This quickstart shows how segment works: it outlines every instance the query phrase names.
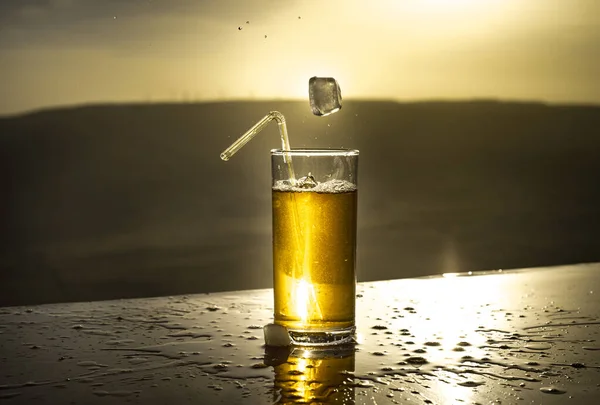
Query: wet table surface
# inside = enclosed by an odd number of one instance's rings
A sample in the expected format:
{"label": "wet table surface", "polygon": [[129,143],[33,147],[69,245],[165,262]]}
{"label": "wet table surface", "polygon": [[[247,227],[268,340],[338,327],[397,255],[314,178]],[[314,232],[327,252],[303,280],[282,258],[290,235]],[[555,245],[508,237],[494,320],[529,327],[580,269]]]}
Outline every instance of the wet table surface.
{"label": "wet table surface", "polygon": [[328,352],[302,349],[271,351],[263,346],[262,326],[272,319],[272,289],[145,299],[0,308],[0,403],[95,403],[260,404],[274,403],[417,404],[519,404],[593,404],[600,399],[600,263],[505,272],[359,283],[357,298],[357,344]]}

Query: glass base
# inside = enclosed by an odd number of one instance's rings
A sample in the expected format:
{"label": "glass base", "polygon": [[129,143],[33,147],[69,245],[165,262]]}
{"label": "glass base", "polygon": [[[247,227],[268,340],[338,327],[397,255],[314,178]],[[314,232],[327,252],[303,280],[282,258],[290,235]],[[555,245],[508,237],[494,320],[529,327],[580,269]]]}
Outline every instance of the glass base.
{"label": "glass base", "polygon": [[288,330],[291,341],[293,345],[302,346],[326,346],[346,344],[355,342],[355,332],[356,328],[354,326],[348,328],[333,330],[322,331],[316,330]]}

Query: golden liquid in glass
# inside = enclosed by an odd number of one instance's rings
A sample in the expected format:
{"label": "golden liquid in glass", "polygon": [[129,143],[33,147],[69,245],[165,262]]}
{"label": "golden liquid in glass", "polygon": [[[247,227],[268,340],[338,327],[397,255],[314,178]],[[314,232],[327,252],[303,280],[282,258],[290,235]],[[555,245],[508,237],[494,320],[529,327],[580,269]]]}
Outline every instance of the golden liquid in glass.
{"label": "golden liquid in glass", "polygon": [[355,321],[355,300],[356,278],[355,274],[357,197],[356,187],[350,191],[340,192],[290,191],[273,190],[273,253],[274,275],[274,313],[275,323],[282,325],[290,330],[303,331],[324,331],[337,330],[354,327]]}

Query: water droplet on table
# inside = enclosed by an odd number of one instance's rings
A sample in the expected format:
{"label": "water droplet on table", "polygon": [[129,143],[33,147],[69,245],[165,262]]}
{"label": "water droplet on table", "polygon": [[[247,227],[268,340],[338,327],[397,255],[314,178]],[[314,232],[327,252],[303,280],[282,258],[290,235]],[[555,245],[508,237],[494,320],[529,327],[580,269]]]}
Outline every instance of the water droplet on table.
{"label": "water droplet on table", "polygon": [[547,387],[542,387],[541,386],[540,391],[547,394],[565,394],[566,392],[566,391],[553,386],[549,386]]}

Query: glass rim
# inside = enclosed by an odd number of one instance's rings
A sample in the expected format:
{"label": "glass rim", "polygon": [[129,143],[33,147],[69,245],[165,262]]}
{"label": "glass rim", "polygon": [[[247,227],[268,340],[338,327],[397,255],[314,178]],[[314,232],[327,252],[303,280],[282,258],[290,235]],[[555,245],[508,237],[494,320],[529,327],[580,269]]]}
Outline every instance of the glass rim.
{"label": "glass rim", "polygon": [[358,156],[360,151],[356,149],[334,148],[291,148],[290,150],[276,149],[272,149],[270,152],[272,156],[284,156],[288,155],[295,156]]}

